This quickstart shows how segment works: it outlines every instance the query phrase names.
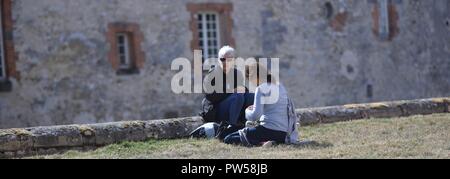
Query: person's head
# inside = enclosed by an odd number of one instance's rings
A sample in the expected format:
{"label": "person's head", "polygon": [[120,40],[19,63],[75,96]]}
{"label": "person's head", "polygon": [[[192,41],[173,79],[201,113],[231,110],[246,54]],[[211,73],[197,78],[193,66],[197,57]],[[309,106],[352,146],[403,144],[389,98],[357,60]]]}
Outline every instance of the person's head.
{"label": "person's head", "polygon": [[248,81],[258,86],[264,83],[275,83],[275,78],[274,80],[271,74],[268,70],[267,67],[262,64],[258,62],[254,62],[246,66],[245,76]]}
{"label": "person's head", "polygon": [[233,48],[229,46],[224,46],[219,50],[218,57],[219,63],[225,72],[229,72],[233,65],[233,63],[235,56],[235,52],[234,48]]}

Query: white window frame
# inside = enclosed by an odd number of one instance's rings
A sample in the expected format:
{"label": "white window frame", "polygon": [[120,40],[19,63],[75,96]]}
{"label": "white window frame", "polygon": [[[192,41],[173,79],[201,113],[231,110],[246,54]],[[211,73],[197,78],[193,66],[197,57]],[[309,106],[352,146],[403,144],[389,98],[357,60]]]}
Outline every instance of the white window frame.
{"label": "white window frame", "polygon": [[0,68],[1,68],[0,73],[0,80],[5,80],[7,78],[6,75],[6,64],[4,43],[3,32],[3,21],[2,10],[2,6],[0,3],[0,52],[0,61],[1,63]]}
{"label": "white window frame", "polygon": [[378,1],[380,10],[379,24],[379,33],[380,37],[384,40],[386,40],[388,39],[390,35],[389,28],[390,28],[389,25],[389,4],[388,0],[380,0]]}
{"label": "white window frame", "polygon": [[[204,59],[213,58],[217,58],[217,54],[209,54],[209,51],[210,47],[208,43],[210,39],[209,37],[208,39],[208,32],[212,32],[216,33],[216,37],[212,39],[216,40],[216,47],[217,53],[220,49],[221,41],[220,21],[220,18],[219,13],[215,12],[207,11],[203,11],[205,12],[199,12],[196,17],[198,21],[198,15],[202,15],[202,20],[203,21],[197,23],[197,28],[200,33],[201,31],[203,36],[198,38],[199,42],[201,38],[203,45],[202,47],[199,47],[203,49],[203,53]],[[206,17],[208,15],[214,15],[215,17],[215,26],[216,24],[215,32],[212,30],[207,28],[208,23]],[[199,23],[203,24],[202,25],[202,30],[198,29],[198,27]]]}
{"label": "white window frame", "polygon": [[[119,68],[122,69],[127,69],[131,68],[131,57],[130,50],[129,35],[126,33],[117,33],[116,36],[117,44],[117,48],[119,64]],[[125,54],[120,53],[120,48],[123,46],[125,50]],[[122,45],[119,40],[120,36],[124,38],[124,42]],[[125,56],[125,64],[122,63],[122,58],[123,54]]]}

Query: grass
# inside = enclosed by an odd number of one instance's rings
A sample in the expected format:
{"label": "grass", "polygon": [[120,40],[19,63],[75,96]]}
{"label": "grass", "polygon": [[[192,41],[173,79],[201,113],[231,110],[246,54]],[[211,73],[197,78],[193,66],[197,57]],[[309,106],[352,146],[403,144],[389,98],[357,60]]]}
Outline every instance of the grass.
{"label": "grass", "polygon": [[261,158],[266,159],[319,158],[372,158],[376,159],[383,158],[450,158],[450,114],[436,114],[425,116],[415,116],[406,118],[365,120],[301,127],[301,139],[315,141],[309,144],[300,146],[291,146],[281,145],[269,148],[249,148],[222,144],[216,140],[201,140],[187,139],[138,142],[125,142],[100,148],[94,151],[84,152],[70,151],[63,154],[44,156],[36,156],[31,158],[58,159],[129,159],[148,159],[161,158],[202,159],[217,158],[234,159]]}

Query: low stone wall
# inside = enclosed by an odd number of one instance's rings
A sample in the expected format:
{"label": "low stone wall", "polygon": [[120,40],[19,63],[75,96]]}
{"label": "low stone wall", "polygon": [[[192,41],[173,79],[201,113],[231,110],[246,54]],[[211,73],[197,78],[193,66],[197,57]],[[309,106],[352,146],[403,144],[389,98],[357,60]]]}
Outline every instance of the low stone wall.
{"label": "low stone wall", "polygon": [[119,122],[87,125],[49,126],[51,127],[39,127],[19,129],[10,129],[0,130],[0,158],[17,157],[40,154],[51,154],[72,149],[77,150],[89,149],[110,144],[126,141],[142,141],[150,139],[163,139],[182,138],[188,136],[190,132],[202,124],[201,118],[197,117],[189,117],[191,118],[170,119],[164,120],[142,121]]}
{"label": "low stone wall", "polygon": [[[190,117],[188,118],[172,119],[148,121],[141,121],[121,122],[86,125],[75,125],[61,126],[39,127],[19,129],[8,129],[0,130],[0,158],[17,157],[40,154],[51,154],[68,150],[77,150],[90,149],[115,143],[126,141],[144,141],[150,139],[167,139],[187,137],[190,132],[202,124],[201,118],[197,117]],[[417,115],[423,115],[437,113],[448,113],[450,110],[450,98],[435,98],[430,99],[362,104],[355,104],[340,106],[317,108],[302,109],[296,110],[301,119],[301,125],[307,125],[365,119],[376,118],[386,118]]]}
{"label": "low stone wall", "polygon": [[424,99],[403,101],[385,102],[362,104],[352,104],[340,106],[325,107],[321,108],[298,109],[297,113],[301,119],[301,124],[304,125],[339,122],[353,120],[376,118],[383,118],[402,117],[416,115],[424,115],[436,113],[448,113],[450,110],[450,97],[446,98],[440,98]]}

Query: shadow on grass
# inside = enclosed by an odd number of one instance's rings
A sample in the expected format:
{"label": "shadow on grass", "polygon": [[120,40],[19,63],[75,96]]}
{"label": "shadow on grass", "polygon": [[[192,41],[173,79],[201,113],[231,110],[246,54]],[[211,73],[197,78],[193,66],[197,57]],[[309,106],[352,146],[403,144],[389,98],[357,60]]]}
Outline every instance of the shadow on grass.
{"label": "shadow on grass", "polygon": [[310,141],[302,141],[297,144],[293,145],[291,145],[295,148],[301,149],[306,148],[318,149],[325,148],[333,147],[333,144],[328,142],[324,142]]}

